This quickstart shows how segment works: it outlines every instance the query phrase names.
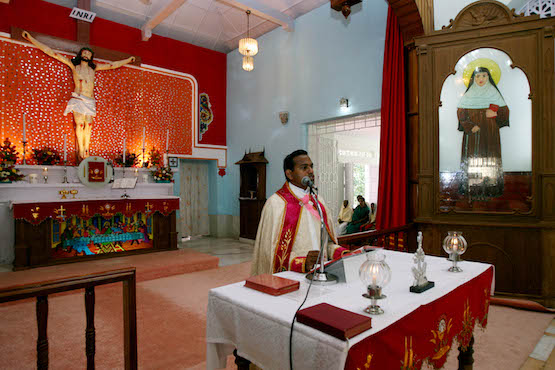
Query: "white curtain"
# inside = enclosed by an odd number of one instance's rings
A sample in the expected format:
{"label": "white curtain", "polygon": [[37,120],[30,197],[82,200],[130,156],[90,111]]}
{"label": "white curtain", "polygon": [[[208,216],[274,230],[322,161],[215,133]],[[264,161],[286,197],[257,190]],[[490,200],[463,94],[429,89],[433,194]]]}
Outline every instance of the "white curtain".
{"label": "white curtain", "polygon": [[182,162],[180,170],[180,209],[179,232],[181,237],[205,235],[209,235],[208,198],[208,164],[200,162]]}

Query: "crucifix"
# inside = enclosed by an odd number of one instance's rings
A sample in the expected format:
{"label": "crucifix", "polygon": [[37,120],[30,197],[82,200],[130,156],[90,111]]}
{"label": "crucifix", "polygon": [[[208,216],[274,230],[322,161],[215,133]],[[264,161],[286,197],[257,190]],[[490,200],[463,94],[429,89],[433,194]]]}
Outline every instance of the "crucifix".
{"label": "crucifix", "polygon": [[[74,90],[65,110],[64,115],[72,113],[74,118],[77,155],[77,161],[79,162],[90,155],[89,150],[93,119],[96,115],[96,102],[94,98],[94,90],[95,72],[118,68],[126,64],[133,64],[140,65],[140,59],[134,56],[126,55],[122,53],[88,45],[90,40],[90,23],[82,20],[77,20],[77,42],[29,32],[12,26],[11,33],[13,39],[28,41],[53,58],[67,65],[72,71],[75,86]],[[77,54],[74,58],[70,59],[53,51],[52,48]],[[78,7],[85,10],[90,10],[90,0],[78,0]],[[96,65],[93,61],[94,54],[98,57],[112,61],[108,63]]]}

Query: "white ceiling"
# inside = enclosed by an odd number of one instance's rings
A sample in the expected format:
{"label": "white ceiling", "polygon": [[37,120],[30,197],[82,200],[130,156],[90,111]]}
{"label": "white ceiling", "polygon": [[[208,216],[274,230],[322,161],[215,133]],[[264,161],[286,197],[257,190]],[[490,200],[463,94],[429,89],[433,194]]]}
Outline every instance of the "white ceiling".
{"label": "white ceiling", "polygon": [[[237,48],[239,38],[246,37],[247,25],[247,17],[244,9],[253,9],[250,18],[250,36],[256,38],[278,27],[290,28],[294,33],[294,19],[326,3],[330,0],[91,0],[91,9],[99,17],[140,29],[147,25],[154,23],[158,15],[170,15],[152,29],[152,33],[210,49],[226,53]],[[46,1],[71,8],[77,5],[77,0],[46,0]],[[171,13],[171,5],[177,6],[176,10]]]}

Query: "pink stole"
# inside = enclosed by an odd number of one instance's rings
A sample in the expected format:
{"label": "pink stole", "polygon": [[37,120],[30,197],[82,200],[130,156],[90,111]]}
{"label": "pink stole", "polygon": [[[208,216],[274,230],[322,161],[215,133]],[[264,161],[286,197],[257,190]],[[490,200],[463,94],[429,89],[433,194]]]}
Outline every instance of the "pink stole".
{"label": "pink stole", "polygon": [[[300,214],[304,203],[308,211],[313,214],[319,216],[312,196],[310,197],[313,203],[312,205],[308,203],[308,196],[302,200],[296,197],[289,188],[288,182],[286,182],[283,187],[275,193],[285,201],[285,209],[282,220],[280,232],[280,236],[278,240],[274,254],[273,269],[273,273],[289,270],[289,261],[291,252],[298,230]],[[323,214],[326,227],[329,235],[333,237],[328,222],[326,211],[321,202],[319,202]]]}

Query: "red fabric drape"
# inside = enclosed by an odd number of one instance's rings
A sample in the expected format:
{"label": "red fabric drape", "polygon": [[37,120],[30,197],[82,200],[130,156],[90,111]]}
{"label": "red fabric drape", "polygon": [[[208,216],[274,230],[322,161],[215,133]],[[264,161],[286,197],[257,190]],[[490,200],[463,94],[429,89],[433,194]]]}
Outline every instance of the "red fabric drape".
{"label": "red fabric drape", "polygon": [[404,58],[403,41],[397,18],[389,6],[385,43],[382,91],[381,116],[380,161],[378,199],[376,222],[376,228],[380,230],[405,225],[407,220],[407,176],[406,143],[405,96]]}

